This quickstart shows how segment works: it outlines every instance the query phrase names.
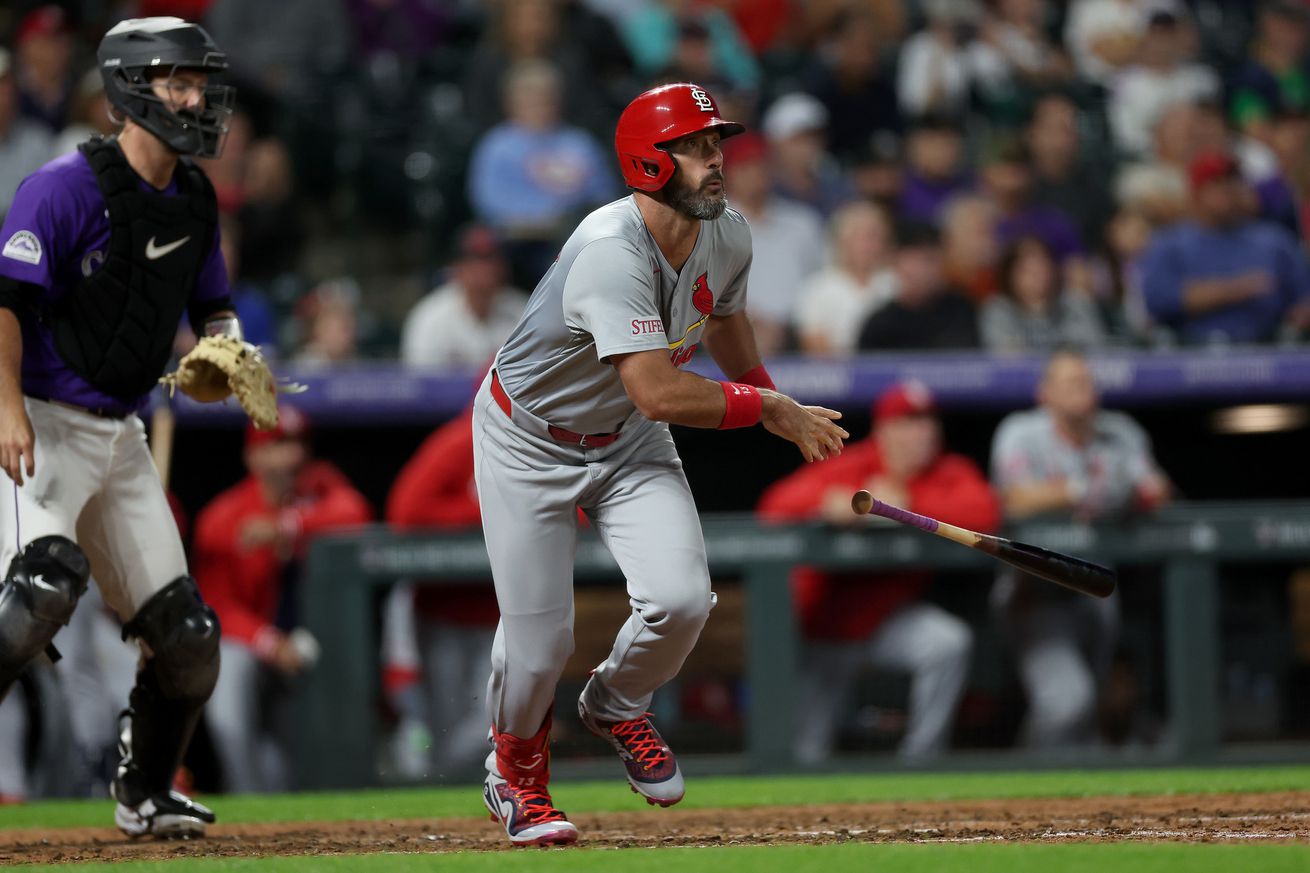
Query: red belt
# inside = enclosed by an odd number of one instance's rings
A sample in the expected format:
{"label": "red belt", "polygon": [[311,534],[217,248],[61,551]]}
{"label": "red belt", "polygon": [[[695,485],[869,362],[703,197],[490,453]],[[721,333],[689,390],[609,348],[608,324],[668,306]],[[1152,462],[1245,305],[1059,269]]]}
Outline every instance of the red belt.
{"label": "red belt", "polygon": [[[558,441],[578,445],[584,448],[600,448],[614,443],[621,436],[619,432],[596,434],[580,434],[564,428],[548,424],[548,431],[551,437]],[[491,393],[500,409],[508,416],[512,418],[512,408],[510,400],[499,381],[498,374],[493,370],[491,376]]]}

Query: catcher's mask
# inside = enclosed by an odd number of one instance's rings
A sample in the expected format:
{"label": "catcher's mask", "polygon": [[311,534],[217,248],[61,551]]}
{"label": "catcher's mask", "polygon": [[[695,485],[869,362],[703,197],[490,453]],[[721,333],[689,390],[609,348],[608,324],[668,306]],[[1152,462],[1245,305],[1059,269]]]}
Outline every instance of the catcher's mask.
{"label": "catcher's mask", "polygon": [[162,78],[169,89],[178,70],[192,70],[213,76],[228,69],[227,57],[203,28],[173,16],[123,20],[107,32],[97,51],[97,60],[111,107],[150,132],[179,154],[208,158],[218,157],[222,151],[233,109],[235,89],[229,85],[209,84],[204,87],[204,103],[198,111],[172,109],[156,94],[155,86]]}

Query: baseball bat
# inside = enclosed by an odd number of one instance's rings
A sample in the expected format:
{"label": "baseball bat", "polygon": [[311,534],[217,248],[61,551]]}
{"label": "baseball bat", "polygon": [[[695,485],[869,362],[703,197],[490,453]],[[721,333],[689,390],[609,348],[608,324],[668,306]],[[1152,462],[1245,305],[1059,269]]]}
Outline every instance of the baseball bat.
{"label": "baseball bat", "polygon": [[1101,598],[1109,597],[1116,589],[1117,577],[1114,571],[1100,565],[1071,556],[1001,537],[978,533],[891,505],[877,499],[867,490],[859,490],[852,496],[851,507],[859,515],[874,514],[931,533],[986,553],[1018,569],[1081,593]]}

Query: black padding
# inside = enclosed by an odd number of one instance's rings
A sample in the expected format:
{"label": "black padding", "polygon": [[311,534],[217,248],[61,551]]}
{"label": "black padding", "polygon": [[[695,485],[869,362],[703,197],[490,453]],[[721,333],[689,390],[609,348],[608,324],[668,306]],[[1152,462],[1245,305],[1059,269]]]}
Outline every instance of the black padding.
{"label": "black padding", "polygon": [[148,660],[157,678],[160,692],[171,700],[208,700],[218,676],[220,626],[216,614],[201,598],[195,582],[190,576],[182,576],[155,594],[123,628],[124,638],[138,637],[146,644],[150,656]]}
{"label": "black padding", "polygon": [[68,538],[56,535],[37,538],[30,543],[12,560],[0,591],[0,700],[31,659],[48,647],[58,630],[70,621],[79,599],[87,588],[90,564],[81,549]]}
{"label": "black padding", "polygon": [[131,696],[120,744],[121,759],[113,792],[120,801],[133,805],[168,790],[220,671],[220,624],[212,609],[202,601],[193,578],[183,575],[155,594],[123,628],[124,638],[138,638],[145,645],[147,657],[142,662]]}

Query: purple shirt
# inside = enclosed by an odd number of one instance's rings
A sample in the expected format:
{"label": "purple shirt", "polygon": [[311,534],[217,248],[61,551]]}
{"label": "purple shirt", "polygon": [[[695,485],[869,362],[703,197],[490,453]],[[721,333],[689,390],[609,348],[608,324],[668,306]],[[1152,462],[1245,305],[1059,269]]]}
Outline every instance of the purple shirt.
{"label": "purple shirt", "polygon": [[920,176],[911,171],[907,171],[899,203],[901,216],[907,220],[927,222],[936,225],[940,223],[943,209],[950,200],[960,194],[970,191],[973,187],[972,179],[962,175],[945,180],[931,180]]}
{"label": "purple shirt", "polygon": [[[57,352],[52,329],[36,320],[35,311],[53,305],[103,264],[109,243],[110,227],[104,200],[90,165],[77,150],[51,161],[21,182],[0,232],[0,275],[44,289],[43,297],[36,307],[19,313],[23,336],[22,392],[87,408],[122,413],[139,410],[144,404],[145,395],[129,405],[100,391],[72,369]],[[217,300],[229,294],[227,273],[216,233],[212,249],[199,274],[189,303]],[[176,194],[175,180],[162,193]],[[141,181],[142,190],[149,190],[148,184]]]}
{"label": "purple shirt", "polygon": [[1063,211],[1050,207],[1038,205],[1028,205],[1021,211],[1012,215],[1001,216],[997,226],[997,234],[1002,246],[1008,246],[1024,237],[1035,237],[1043,241],[1051,249],[1056,260],[1062,262],[1071,256],[1083,254],[1085,250],[1079,233],[1072,220]]}

